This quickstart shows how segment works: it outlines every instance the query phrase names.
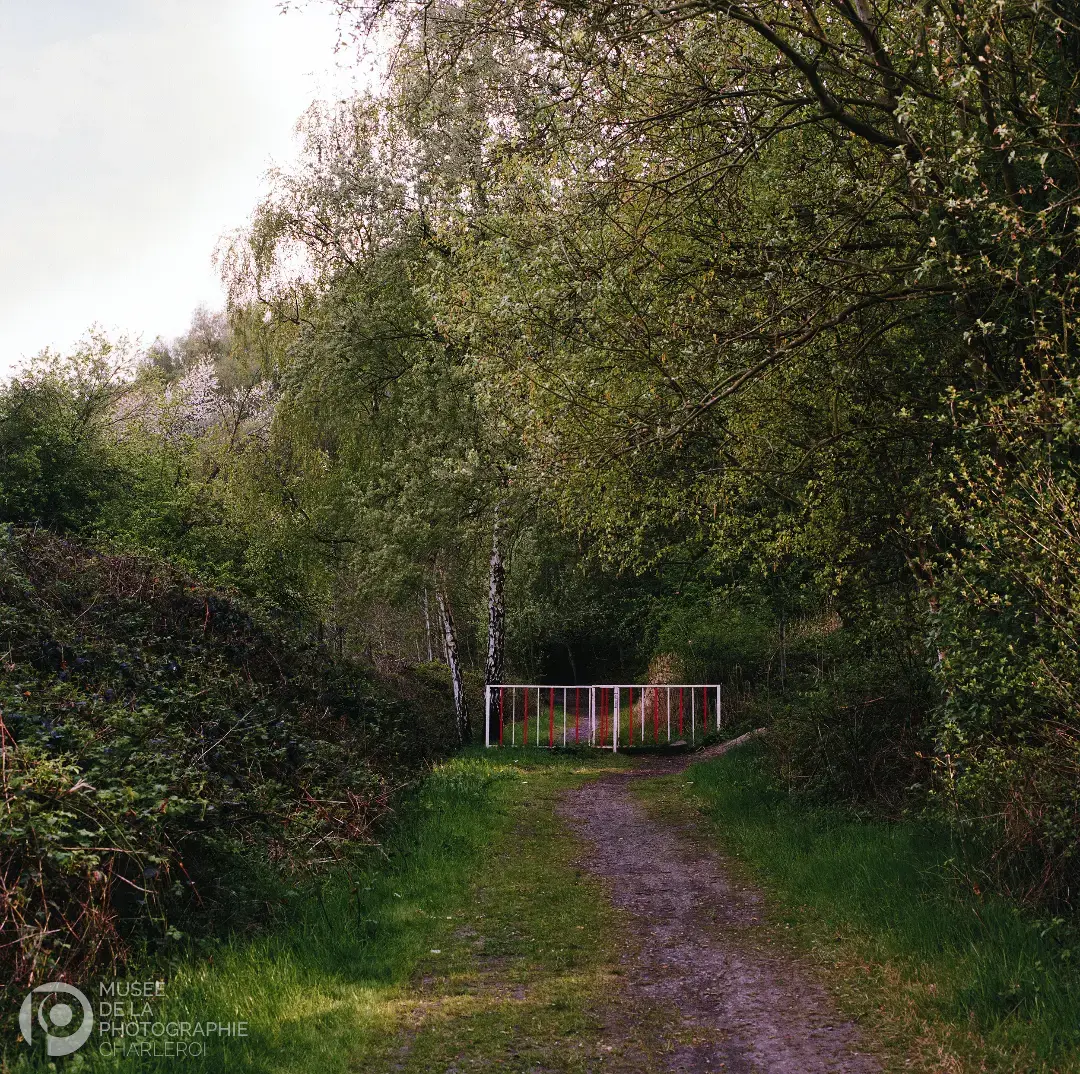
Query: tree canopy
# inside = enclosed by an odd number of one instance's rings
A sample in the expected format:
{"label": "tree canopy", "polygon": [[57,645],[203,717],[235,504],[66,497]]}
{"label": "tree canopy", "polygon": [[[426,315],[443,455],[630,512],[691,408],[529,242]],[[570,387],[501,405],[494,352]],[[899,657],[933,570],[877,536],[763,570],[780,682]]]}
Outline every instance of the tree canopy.
{"label": "tree canopy", "polygon": [[1066,903],[1077,882],[1074,830],[1080,819],[1080,660],[1077,353],[1080,38],[1071,7],[1055,0],[949,0],[881,5],[859,0],[696,0],[659,7],[630,0],[335,0],[344,28],[381,57],[387,77],[377,91],[307,112],[299,163],[272,175],[270,192],[222,251],[231,302],[224,316],[200,311],[184,339],[152,346],[138,371],[88,392],[69,373],[43,372],[9,387],[0,400],[0,507],[11,522],[95,533],[161,552],[290,613],[372,661],[446,662],[455,692],[458,738],[473,734],[480,687],[512,675],[580,680],[604,672],[646,677],[659,658],[730,685],[746,713],[770,721],[777,770],[804,792],[898,806],[915,801],[956,825],[996,884],[1029,898]]}

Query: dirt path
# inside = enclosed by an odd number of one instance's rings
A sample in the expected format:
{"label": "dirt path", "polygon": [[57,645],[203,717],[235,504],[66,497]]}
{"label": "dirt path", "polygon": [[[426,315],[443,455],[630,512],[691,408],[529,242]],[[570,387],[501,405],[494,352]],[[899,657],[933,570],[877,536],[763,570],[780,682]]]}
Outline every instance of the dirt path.
{"label": "dirt path", "polygon": [[652,768],[595,779],[563,796],[560,814],[591,848],[581,865],[606,881],[616,907],[633,913],[632,929],[643,940],[638,950],[624,956],[627,987],[642,998],[678,1009],[683,1024],[672,1028],[666,1069],[691,1074],[811,1074],[870,1074],[881,1069],[871,1056],[860,1051],[858,1028],[838,1016],[825,990],[798,961],[769,944],[760,920],[760,895],[733,883],[720,863],[687,836],[652,819],[630,791],[633,780],[678,770]]}

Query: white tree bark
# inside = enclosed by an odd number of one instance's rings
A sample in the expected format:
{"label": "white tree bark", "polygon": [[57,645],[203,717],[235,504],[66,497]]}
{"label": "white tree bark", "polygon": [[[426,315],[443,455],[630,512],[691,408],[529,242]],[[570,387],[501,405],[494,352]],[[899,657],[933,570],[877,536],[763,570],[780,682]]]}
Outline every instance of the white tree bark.
{"label": "white tree bark", "polygon": [[492,549],[489,564],[488,647],[485,669],[485,682],[489,685],[502,682],[504,671],[505,633],[505,567],[501,548],[500,519],[496,511],[493,529]]}
{"label": "white tree bark", "polygon": [[459,741],[463,744],[470,740],[470,729],[467,702],[464,689],[463,672],[459,652],[451,606],[444,583],[440,582],[436,595],[443,626],[444,639],[447,662],[451,673],[456,722]]}

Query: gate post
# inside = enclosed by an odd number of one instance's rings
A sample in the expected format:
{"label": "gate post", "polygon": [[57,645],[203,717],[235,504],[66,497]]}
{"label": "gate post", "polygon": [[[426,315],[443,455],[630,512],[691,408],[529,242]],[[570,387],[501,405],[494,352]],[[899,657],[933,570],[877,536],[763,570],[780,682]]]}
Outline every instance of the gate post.
{"label": "gate post", "polygon": [[490,749],[491,741],[490,730],[491,686],[489,683],[485,688],[485,747]]}
{"label": "gate post", "polygon": [[618,748],[620,725],[620,698],[621,690],[617,685],[613,691],[614,700],[613,705],[613,753],[617,753]]}
{"label": "gate post", "polygon": [[719,683],[716,688],[716,725],[718,733],[721,727],[721,705],[722,707],[721,691],[722,687]]}

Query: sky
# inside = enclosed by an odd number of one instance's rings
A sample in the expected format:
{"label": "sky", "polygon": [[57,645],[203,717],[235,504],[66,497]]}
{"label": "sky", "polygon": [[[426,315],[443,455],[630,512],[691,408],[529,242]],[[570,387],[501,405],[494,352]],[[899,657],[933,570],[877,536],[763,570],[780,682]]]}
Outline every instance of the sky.
{"label": "sky", "polygon": [[335,55],[337,27],[329,5],[316,3],[282,16],[276,0],[0,0],[0,376],[43,348],[68,349],[93,325],[149,343],[181,334],[197,306],[223,307],[223,290],[211,257],[222,235],[244,225],[264,190],[266,169],[294,157],[294,123],[314,98],[346,96],[354,82],[346,54]]}

